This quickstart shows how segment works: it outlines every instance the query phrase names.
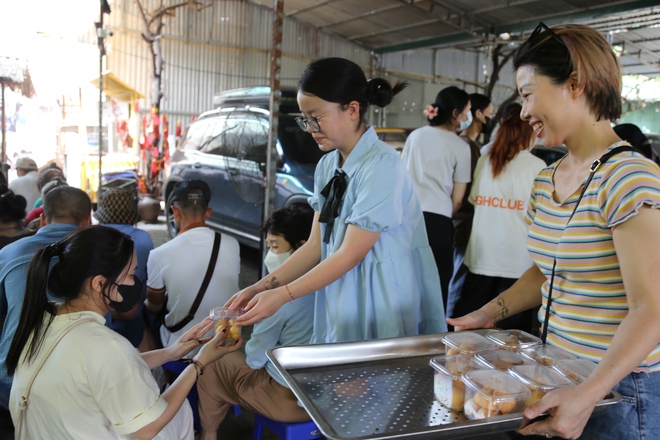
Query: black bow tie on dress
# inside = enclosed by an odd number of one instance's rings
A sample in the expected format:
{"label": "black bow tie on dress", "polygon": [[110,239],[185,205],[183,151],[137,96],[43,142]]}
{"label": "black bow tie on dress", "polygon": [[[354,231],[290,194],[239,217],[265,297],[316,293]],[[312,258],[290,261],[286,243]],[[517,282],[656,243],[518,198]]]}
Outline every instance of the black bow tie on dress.
{"label": "black bow tie on dress", "polygon": [[347,185],[346,179],[347,174],[341,170],[336,170],[334,175],[320,193],[325,197],[325,201],[321,210],[319,218],[319,222],[326,223],[326,228],[323,240],[324,243],[328,244],[333,227],[335,219],[339,214],[341,205]]}

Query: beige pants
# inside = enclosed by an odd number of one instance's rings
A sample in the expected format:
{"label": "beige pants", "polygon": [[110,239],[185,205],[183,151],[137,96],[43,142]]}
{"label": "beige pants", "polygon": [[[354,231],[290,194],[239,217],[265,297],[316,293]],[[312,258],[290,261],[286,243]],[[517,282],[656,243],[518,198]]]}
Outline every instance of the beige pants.
{"label": "beige pants", "polygon": [[199,413],[203,430],[209,432],[215,432],[224,419],[231,405],[236,404],[252,412],[258,413],[276,421],[285,422],[303,422],[311,419],[305,410],[298,405],[297,399],[291,390],[281,385],[268,374],[265,368],[257,370],[251,369],[246,363],[245,354],[239,351],[228,354],[204,369],[204,374],[199,377],[197,384],[199,396]]}

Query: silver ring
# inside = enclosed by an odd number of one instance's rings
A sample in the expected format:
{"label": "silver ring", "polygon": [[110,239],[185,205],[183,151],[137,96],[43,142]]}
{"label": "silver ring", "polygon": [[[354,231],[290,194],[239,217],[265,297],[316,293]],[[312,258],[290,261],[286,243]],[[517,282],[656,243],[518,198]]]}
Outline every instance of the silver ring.
{"label": "silver ring", "polygon": [[552,438],[552,435],[548,433],[546,433],[544,434],[546,438]]}

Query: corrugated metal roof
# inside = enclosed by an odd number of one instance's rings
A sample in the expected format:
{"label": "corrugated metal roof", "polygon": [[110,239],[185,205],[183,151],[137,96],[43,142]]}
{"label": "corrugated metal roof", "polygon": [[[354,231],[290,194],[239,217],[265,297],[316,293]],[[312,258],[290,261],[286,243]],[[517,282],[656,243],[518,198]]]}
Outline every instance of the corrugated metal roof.
{"label": "corrugated metal roof", "polygon": [[[642,73],[651,76],[660,75],[660,0],[551,0],[431,0],[302,0],[285,0],[285,15],[315,28],[347,39],[377,53],[385,53],[411,49],[451,47],[462,48],[476,48],[499,42],[501,33],[509,33],[512,42],[525,38],[541,20],[550,25],[561,23],[583,23],[594,27],[607,35],[613,45],[622,48],[621,61],[625,74]],[[248,2],[272,8],[273,0],[248,0]]]}

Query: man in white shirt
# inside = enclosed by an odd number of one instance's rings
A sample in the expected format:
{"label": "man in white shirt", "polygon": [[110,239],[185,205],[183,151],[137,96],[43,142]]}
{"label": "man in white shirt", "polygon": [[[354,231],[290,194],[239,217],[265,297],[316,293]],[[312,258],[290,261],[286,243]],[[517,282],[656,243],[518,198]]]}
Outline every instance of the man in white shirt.
{"label": "man in white shirt", "polygon": [[237,240],[222,233],[217,260],[210,281],[193,319],[180,329],[172,332],[165,327],[176,327],[189,313],[205,277],[211,257],[215,234],[205,223],[212,211],[208,206],[211,196],[210,188],[205,182],[198,180],[189,180],[176,183],[172,193],[172,204],[173,216],[180,231],[175,238],[151,251],[147,263],[147,293],[146,308],[153,314],[159,313],[167,295],[166,314],[159,333],[163,347],[167,347],[176,341],[179,337],[209,314],[212,308],[224,305],[229,298],[238,290],[238,279],[240,268],[240,249]]}
{"label": "man in white shirt", "polygon": [[26,215],[32,210],[36,200],[41,197],[41,192],[38,186],[38,167],[36,163],[33,159],[26,157],[22,157],[17,160],[15,167],[17,171],[18,178],[14,179],[9,183],[9,187],[14,193],[14,194],[23,196],[26,200]]}

